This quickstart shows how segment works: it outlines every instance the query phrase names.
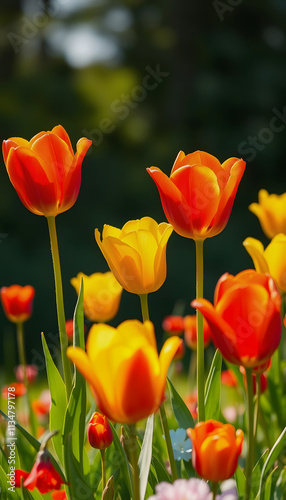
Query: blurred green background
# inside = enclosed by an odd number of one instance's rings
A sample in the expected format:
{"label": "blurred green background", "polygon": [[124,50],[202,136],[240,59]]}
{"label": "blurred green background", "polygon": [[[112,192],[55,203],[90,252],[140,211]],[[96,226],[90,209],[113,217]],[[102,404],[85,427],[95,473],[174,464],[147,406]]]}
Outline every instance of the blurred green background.
{"label": "blurred green background", "polygon": [[[285,54],[286,4],[284,0],[235,0],[215,1],[160,0],[156,1],[136,0],[41,0],[37,1],[1,0],[0,126],[1,140],[14,136],[30,138],[41,130],[49,130],[59,122],[66,128],[74,146],[81,136],[93,139],[93,147],[83,163],[81,191],[77,202],[71,210],[57,217],[57,222],[67,319],[72,316],[77,297],[69,279],[81,271],[88,274],[108,269],[94,239],[94,227],[101,229],[104,223],[120,227],[129,220],[149,215],[160,222],[165,220],[157,190],[145,169],[153,164],[169,174],[174,160],[180,148],[187,153],[200,149],[210,152],[222,161],[231,156],[243,157],[247,162],[247,169],[240,185],[229,222],[224,232],[205,243],[205,296],[212,300],[215,283],[224,272],[236,273],[253,265],[241,242],[249,235],[268,243],[256,217],[248,211],[248,205],[256,200],[260,187],[281,195],[285,190],[286,86]],[[46,220],[29,212],[21,203],[9,181],[3,161],[0,171],[0,286],[32,284],[36,289],[33,316],[25,326],[29,361],[43,367],[40,332],[44,331],[52,349],[57,340],[57,327],[52,266]],[[176,310],[188,315],[192,311],[189,305],[195,294],[195,243],[173,233],[167,248],[168,274],[164,286],[150,297],[150,312],[160,341],[162,318]],[[0,310],[1,333],[0,342],[1,362],[11,370],[16,362],[14,329]],[[140,318],[139,298],[124,291],[119,315],[112,322],[115,326],[126,318]]]}

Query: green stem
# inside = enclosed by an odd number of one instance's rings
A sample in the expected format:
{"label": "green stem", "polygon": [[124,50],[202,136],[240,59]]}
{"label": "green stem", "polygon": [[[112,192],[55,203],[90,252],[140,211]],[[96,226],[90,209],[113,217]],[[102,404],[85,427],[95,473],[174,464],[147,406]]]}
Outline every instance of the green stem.
{"label": "green stem", "polygon": [[101,449],[100,451],[101,455],[102,473],[102,490],[103,492],[106,486],[106,458],[105,449]]}
{"label": "green stem", "polygon": [[140,500],[140,487],[139,474],[138,459],[137,446],[136,429],[134,424],[129,426],[129,433],[128,446],[130,459],[132,467],[133,489],[133,500]]}
{"label": "green stem", "polygon": [[261,374],[256,374],[256,401],[254,419],[254,440],[256,439],[257,429],[259,417],[260,410],[260,406],[261,386]]}
{"label": "green stem", "polygon": [[148,321],[149,321],[149,316],[148,299],[148,294],[142,294],[138,296],[141,298],[140,299],[141,307],[143,322]]}
{"label": "green stem", "polygon": [[64,376],[66,387],[67,399],[69,399],[72,387],[72,379],[70,363],[66,355],[66,350],[68,346],[68,341],[66,332],[64,307],[63,296],[62,280],[57,237],[55,219],[54,215],[51,217],[47,217],[50,238],[54,273],[56,295],[56,299],[58,322],[60,342],[62,361]]}
{"label": "green stem", "polygon": [[167,449],[170,464],[173,480],[178,479],[177,467],[175,462],[173,449],[171,441],[168,423],[164,405],[164,403],[162,403],[160,407],[160,414],[162,426],[165,438]]}
{"label": "green stem", "polygon": [[215,500],[218,489],[218,482],[213,482],[212,485],[212,500]]}
{"label": "green stem", "polygon": [[197,366],[197,354],[196,352],[192,350],[190,359],[188,375],[188,389],[191,393],[194,390],[196,374]]}
{"label": "green stem", "polygon": [[246,368],[247,392],[247,410],[248,432],[248,439],[247,456],[245,472],[246,482],[245,500],[247,500],[250,498],[251,490],[251,481],[252,471],[254,463],[254,448],[255,444],[254,435],[254,422],[253,399],[253,390],[252,369]]}
{"label": "green stem", "polygon": [[[201,312],[197,309],[197,376],[198,405],[198,421],[204,421],[205,417],[204,394],[204,345],[203,322],[203,316]],[[195,240],[196,250],[196,298],[203,298],[203,240]]]}
{"label": "green stem", "polygon": [[29,421],[32,434],[34,437],[36,434],[36,425],[35,418],[34,414],[32,410],[31,401],[29,391],[29,384],[27,376],[27,363],[25,351],[24,334],[24,329],[23,322],[17,322],[16,325],[17,335],[18,355],[20,364],[23,368],[23,372],[24,384],[26,388],[26,400],[27,404]]}
{"label": "green stem", "polygon": [[27,373],[26,368],[27,364],[25,351],[24,338],[24,331],[23,322],[18,322],[16,323],[17,335],[17,341],[18,349],[19,363],[23,368],[24,379],[24,383],[26,388],[28,387]]}

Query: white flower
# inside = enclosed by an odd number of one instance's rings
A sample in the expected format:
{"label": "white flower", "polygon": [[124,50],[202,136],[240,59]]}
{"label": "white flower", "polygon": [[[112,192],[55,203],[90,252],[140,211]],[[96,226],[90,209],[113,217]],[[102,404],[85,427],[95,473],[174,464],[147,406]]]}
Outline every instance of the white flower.
{"label": "white flower", "polygon": [[192,443],[190,439],[188,437],[186,440],[187,433],[186,435],[186,430],[182,428],[178,428],[175,432],[175,430],[170,430],[170,436],[174,453],[174,458],[179,461],[182,459],[188,462],[191,458],[192,447]]}
{"label": "white flower", "polygon": [[221,483],[220,487],[222,494],[216,497],[216,500],[236,500],[239,498],[238,497],[235,479],[234,481],[232,478]]}
{"label": "white flower", "polygon": [[194,478],[187,479],[178,479],[172,484],[165,482],[160,483],[156,487],[156,495],[149,497],[149,500],[210,500],[210,491],[209,487],[206,482],[200,479]]}

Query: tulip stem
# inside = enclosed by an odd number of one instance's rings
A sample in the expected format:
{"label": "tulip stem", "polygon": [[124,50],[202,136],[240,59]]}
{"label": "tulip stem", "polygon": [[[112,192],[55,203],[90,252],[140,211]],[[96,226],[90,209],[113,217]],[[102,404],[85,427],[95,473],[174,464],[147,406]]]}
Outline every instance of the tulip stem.
{"label": "tulip stem", "polygon": [[254,424],[254,439],[255,441],[256,437],[258,422],[260,410],[260,406],[261,386],[261,374],[256,374],[256,403],[255,407]]}
{"label": "tulip stem", "polygon": [[105,449],[101,449],[100,451],[101,455],[102,473],[102,490],[103,492],[106,486],[106,458]]}
{"label": "tulip stem", "polygon": [[148,321],[149,321],[149,316],[148,299],[148,294],[141,294],[139,295],[140,299],[141,307],[143,322]]}
{"label": "tulip stem", "polygon": [[129,431],[128,448],[129,452],[130,460],[132,467],[133,489],[133,500],[140,500],[140,489],[139,472],[138,461],[137,444],[136,429],[134,424],[129,425]]}
{"label": "tulip stem", "polygon": [[26,369],[27,364],[25,351],[24,338],[24,331],[23,322],[18,322],[16,323],[17,333],[17,343],[18,347],[19,363],[22,367],[23,368],[23,372],[24,384],[26,388],[28,387],[27,372],[27,367]]}
{"label": "tulip stem", "polygon": [[55,216],[47,217],[51,247],[52,256],[54,272],[56,299],[60,344],[64,377],[66,387],[67,399],[69,399],[72,387],[72,379],[70,363],[66,355],[66,350],[68,346],[68,340],[66,332],[65,317],[63,297],[63,293],[61,271],[59,255],[57,235],[56,229]]}
{"label": "tulip stem", "polygon": [[[201,312],[197,309],[197,377],[198,406],[198,421],[205,421],[204,385],[204,345],[203,322],[203,316]],[[203,240],[195,240],[196,252],[196,299],[203,298]]]}
{"label": "tulip stem", "polygon": [[254,463],[254,447],[255,443],[254,436],[254,422],[253,399],[253,385],[252,368],[246,368],[247,394],[247,409],[248,431],[248,437],[247,456],[245,472],[246,481],[245,500],[247,500],[250,498],[251,490],[251,481],[252,471]]}
{"label": "tulip stem", "polygon": [[168,456],[170,464],[173,480],[178,479],[177,467],[176,466],[172,444],[170,436],[169,428],[166,414],[164,404],[163,402],[160,407],[160,414],[162,426],[165,438],[167,448]]}
{"label": "tulip stem", "polygon": [[218,489],[218,482],[213,482],[212,485],[212,500],[215,500]]}
{"label": "tulip stem", "polygon": [[16,322],[17,336],[17,341],[18,349],[19,363],[23,369],[23,374],[24,384],[26,388],[26,398],[29,417],[29,421],[31,429],[32,434],[35,435],[36,433],[36,429],[35,418],[32,410],[30,397],[29,390],[29,384],[27,374],[27,364],[25,351],[24,334],[24,329],[23,322]]}

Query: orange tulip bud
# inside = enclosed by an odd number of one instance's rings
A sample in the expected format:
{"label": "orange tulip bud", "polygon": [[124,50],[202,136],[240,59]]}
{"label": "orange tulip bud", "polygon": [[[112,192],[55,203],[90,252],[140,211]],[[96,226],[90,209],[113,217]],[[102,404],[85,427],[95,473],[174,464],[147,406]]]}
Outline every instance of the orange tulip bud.
{"label": "orange tulip bud", "polygon": [[243,431],[239,429],[236,431],[232,425],[226,424],[213,420],[197,423],[193,429],[187,429],[187,433],[193,443],[192,462],[194,467],[197,472],[203,479],[217,482],[225,480],[231,477],[234,473],[237,467],[239,455],[241,454],[244,436]]}
{"label": "orange tulip bud", "polygon": [[281,301],[279,293],[272,278],[268,275],[262,275],[253,270],[246,270],[235,276],[226,273],[219,280],[215,290],[214,307],[209,301],[200,298],[193,301],[192,306],[198,308],[206,319],[210,327],[212,339],[215,345],[226,359],[232,363],[246,367],[258,369],[267,363],[280,343],[282,327],[280,313]]}
{"label": "orange tulip bud", "polygon": [[182,151],[178,154],[169,177],[156,167],[146,169],[155,182],[159,191],[162,205],[167,219],[177,233],[185,237],[201,240],[214,236],[222,231],[227,224],[232,208],[237,189],[245,169],[245,163],[242,159],[230,158],[222,164],[213,156],[203,151],[199,151],[186,155]]}
{"label": "orange tulip bud", "polygon": [[100,449],[104,449],[111,445],[113,440],[113,436],[111,428],[107,419],[105,416],[97,412],[94,412],[89,422],[87,430],[87,434],[88,440],[90,444],[93,448]]}
{"label": "orange tulip bud", "polygon": [[0,291],[3,308],[6,315],[9,320],[14,323],[27,321],[30,317],[32,313],[33,301],[35,293],[35,289],[31,286],[27,285],[23,287],[19,285],[13,285],[8,287],[2,287]]}
{"label": "orange tulip bud", "polygon": [[22,396],[27,393],[26,392],[27,390],[24,384],[24,383],[17,382],[13,382],[12,384],[6,385],[2,387],[2,398],[7,399],[8,399],[13,396],[18,397]]}
{"label": "orange tulip bud", "polygon": [[68,134],[62,126],[58,125],[48,132],[40,132],[29,141],[16,137],[3,141],[3,156],[9,177],[20,199],[27,209],[38,215],[54,216],[66,211],[73,206],[78,196],[81,182],[81,167],[83,159],[92,142],[86,138],[82,138],[78,141],[76,154],[74,154]]}

